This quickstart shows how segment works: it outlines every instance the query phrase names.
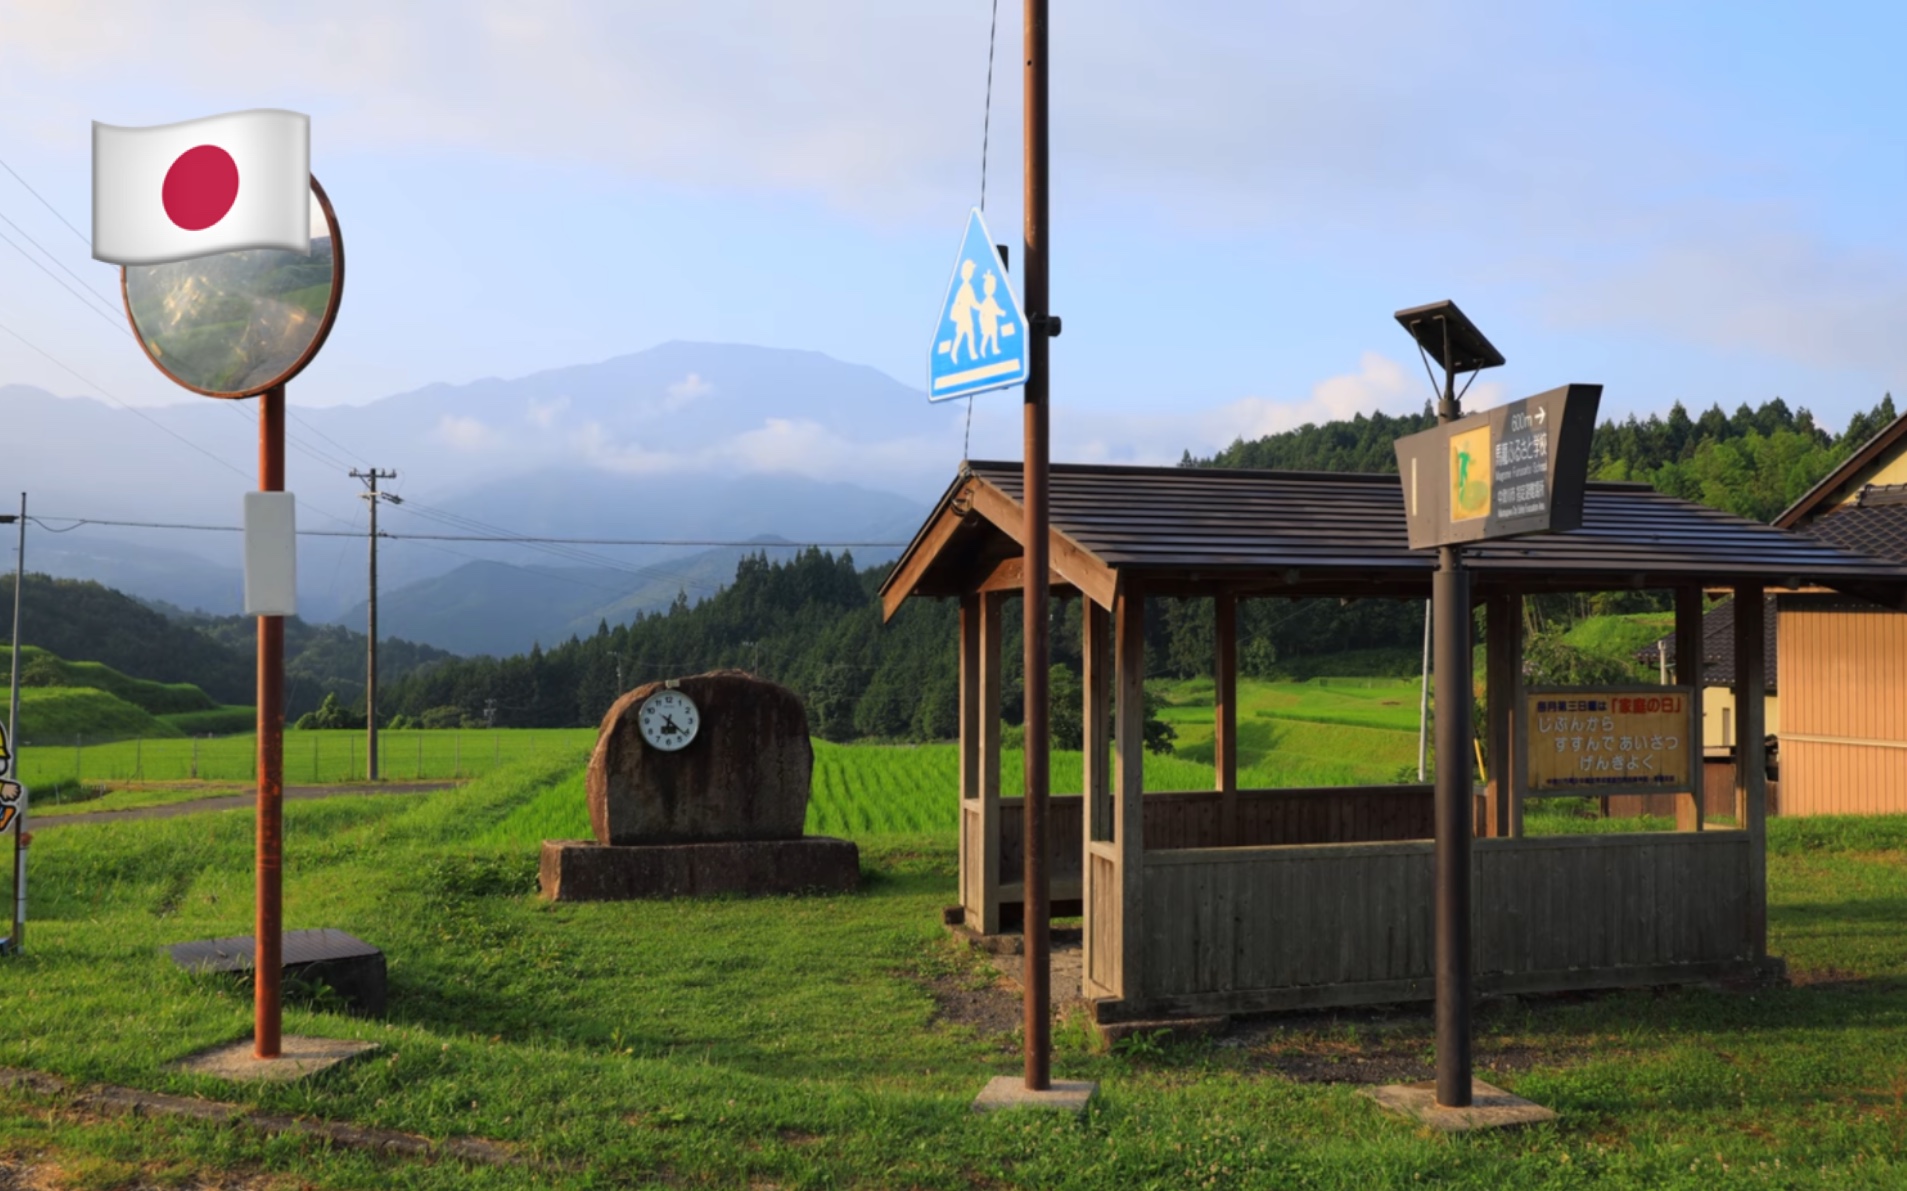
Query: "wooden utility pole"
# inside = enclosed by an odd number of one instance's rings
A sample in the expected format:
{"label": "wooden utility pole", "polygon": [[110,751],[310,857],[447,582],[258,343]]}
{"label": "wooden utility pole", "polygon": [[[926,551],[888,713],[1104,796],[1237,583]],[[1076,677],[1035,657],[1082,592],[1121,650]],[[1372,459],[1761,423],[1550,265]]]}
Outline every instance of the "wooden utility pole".
{"label": "wooden utility pole", "polygon": [[350,475],[365,481],[369,490],[361,496],[369,503],[369,539],[366,712],[367,726],[367,781],[379,780],[378,727],[376,708],[378,624],[377,613],[378,588],[377,573],[378,534],[377,521],[380,499],[401,504],[401,499],[391,493],[378,491],[379,479],[395,479],[396,471],[372,468],[368,471],[351,470]]}
{"label": "wooden utility pole", "polygon": [[1048,857],[1049,753],[1049,369],[1049,337],[1059,335],[1060,321],[1051,314],[1049,297],[1048,118],[1048,0],[1026,0],[1024,12],[1024,294],[1028,331],[1029,373],[1024,392],[1024,696],[1025,700],[1024,897],[1024,1029],[1025,1087],[1033,1092],[1050,1089],[1050,897]]}

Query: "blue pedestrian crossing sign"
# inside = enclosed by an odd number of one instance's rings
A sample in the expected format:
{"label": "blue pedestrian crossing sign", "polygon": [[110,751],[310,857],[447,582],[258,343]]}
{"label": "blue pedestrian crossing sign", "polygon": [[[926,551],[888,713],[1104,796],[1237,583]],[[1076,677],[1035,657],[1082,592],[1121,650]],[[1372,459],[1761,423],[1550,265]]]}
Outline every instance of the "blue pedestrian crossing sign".
{"label": "blue pedestrian crossing sign", "polygon": [[979,210],[972,210],[933,340],[929,364],[929,400],[939,401],[1024,383],[1029,375],[1028,333],[1024,317],[1001,260]]}

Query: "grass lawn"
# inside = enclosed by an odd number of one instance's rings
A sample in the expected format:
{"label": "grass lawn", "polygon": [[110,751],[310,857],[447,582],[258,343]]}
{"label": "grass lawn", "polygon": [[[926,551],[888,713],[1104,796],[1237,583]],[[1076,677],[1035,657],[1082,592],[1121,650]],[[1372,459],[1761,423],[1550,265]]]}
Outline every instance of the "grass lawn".
{"label": "grass lawn", "polygon": [[[247,782],[255,780],[256,742],[252,734],[199,738],[177,738],[166,739],[120,739],[105,743],[87,743],[84,734],[74,734],[67,742],[23,747],[19,760],[21,780],[50,803],[75,787],[120,783],[199,782]],[[473,777],[521,760],[545,756],[585,756],[596,741],[596,728],[573,729],[384,730],[379,733],[381,777],[390,780],[442,780]],[[359,782],[366,777],[366,740],[364,731],[301,731],[289,728],[284,734],[284,779],[288,786]]]}
{"label": "grass lawn", "polygon": [[1529,1000],[1486,1008],[1477,1024],[1479,1073],[1561,1112],[1560,1123],[1516,1134],[1436,1137],[1383,1115],[1337,1078],[1423,1065],[1431,1044],[1427,1012],[1273,1020],[1240,1030],[1224,1043],[1095,1050],[1075,1017],[1056,1030],[1058,1077],[1099,1079],[1102,1098],[1083,1121],[1014,1113],[978,1119],[967,1107],[987,1077],[1018,1071],[1012,1037],[949,1022],[938,1006],[985,983],[977,960],[946,941],[936,911],[954,897],[951,835],[862,834],[866,889],[850,896],[551,906],[534,897],[536,843],[557,803],[581,797],[572,760],[523,761],[454,791],[411,798],[346,798],[287,806],[287,927],[338,926],[384,947],[390,960],[391,1014],[383,1023],[347,1018],[308,1002],[287,1009],[287,1032],[376,1039],[378,1053],[298,1087],[237,1087],[165,1070],[173,1058],[249,1034],[250,999],[225,980],[180,973],[157,950],[168,942],[251,930],[251,820],[244,812],[61,828],[33,845],[34,914],[25,955],[0,961],[0,1064],[423,1134],[494,1138],[546,1167],[488,1168],[380,1157],[183,1118],[93,1120],[18,1091],[0,1091],[0,1154],[52,1156],[84,1186],[179,1182],[195,1170],[279,1171],[288,1187],[1047,1187],[1064,1188],[1291,1187],[1899,1187],[1907,1184],[1907,956],[1898,927],[1907,910],[1907,819],[1773,824],[1771,949],[1790,958],[1794,986],[1735,993],[1701,989]]}
{"label": "grass lawn", "polygon": [[[1301,682],[1266,682],[1242,679],[1238,684],[1238,712],[1240,784],[1248,788],[1377,784],[1416,779],[1419,686],[1416,679],[1362,678],[1316,678]],[[1167,700],[1159,715],[1178,732],[1174,750],[1179,757],[1212,765],[1214,684],[1207,678],[1155,684],[1154,689]]]}

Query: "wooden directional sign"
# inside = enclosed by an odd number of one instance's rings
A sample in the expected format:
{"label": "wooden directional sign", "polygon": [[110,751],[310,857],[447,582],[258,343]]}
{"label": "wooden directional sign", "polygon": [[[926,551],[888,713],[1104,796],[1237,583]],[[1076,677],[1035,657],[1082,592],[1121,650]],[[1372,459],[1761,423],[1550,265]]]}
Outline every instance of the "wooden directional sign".
{"label": "wooden directional sign", "polygon": [[1529,534],[1566,531],[1580,526],[1590,443],[1600,399],[1601,385],[1572,384],[1459,419],[1395,442],[1405,497],[1410,547],[1417,549]]}

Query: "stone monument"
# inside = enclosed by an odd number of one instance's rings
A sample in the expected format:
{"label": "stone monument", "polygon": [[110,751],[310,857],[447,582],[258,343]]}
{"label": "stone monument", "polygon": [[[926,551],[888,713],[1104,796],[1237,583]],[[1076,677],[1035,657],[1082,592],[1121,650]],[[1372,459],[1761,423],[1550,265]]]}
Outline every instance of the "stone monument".
{"label": "stone monument", "polygon": [[644,685],[619,697],[604,718],[587,774],[587,798],[595,841],[544,841],[539,869],[542,895],[553,900],[615,900],[739,893],[752,895],[851,890],[858,886],[858,848],[847,840],[802,836],[814,764],[805,709],[793,691],[740,670],[725,670]]}

